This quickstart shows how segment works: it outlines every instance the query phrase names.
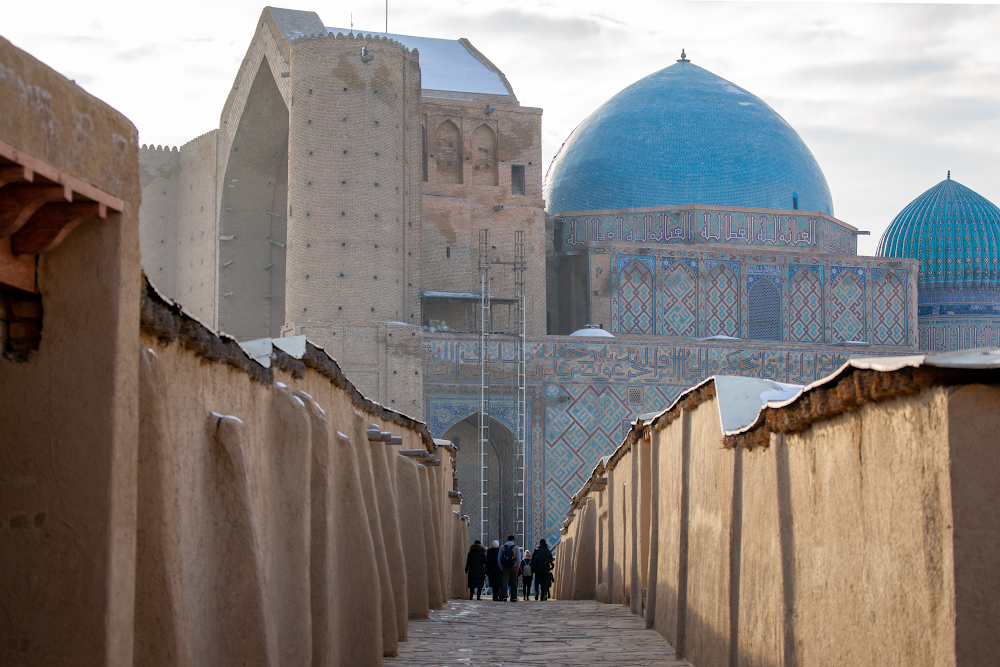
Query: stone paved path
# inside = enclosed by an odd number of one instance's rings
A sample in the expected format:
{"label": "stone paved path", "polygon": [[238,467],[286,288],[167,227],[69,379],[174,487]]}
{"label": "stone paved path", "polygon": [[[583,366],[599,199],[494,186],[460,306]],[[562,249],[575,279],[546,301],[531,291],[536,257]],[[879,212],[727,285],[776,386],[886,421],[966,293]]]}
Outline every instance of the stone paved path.
{"label": "stone paved path", "polygon": [[429,619],[409,621],[408,641],[400,643],[398,657],[384,659],[385,667],[491,667],[516,664],[520,667],[689,667],[689,663],[677,659],[671,646],[656,632],[644,629],[643,619],[632,614],[627,607],[586,601],[506,602],[451,600],[444,609],[432,611]]}

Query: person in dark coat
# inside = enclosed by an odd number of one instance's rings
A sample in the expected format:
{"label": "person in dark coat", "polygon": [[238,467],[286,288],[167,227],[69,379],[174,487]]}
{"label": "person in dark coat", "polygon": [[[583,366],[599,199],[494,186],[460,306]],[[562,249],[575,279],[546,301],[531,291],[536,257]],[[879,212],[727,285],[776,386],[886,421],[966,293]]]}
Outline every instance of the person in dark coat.
{"label": "person in dark coat", "polygon": [[522,560],[518,571],[521,578],[523,598],[526,601],[530,599],[531,586],[533,577],[533,571],[531,567],[532,552],[526,552],[524,559]]}
{"label": "person in dark coat", "polygon": [[535,599],[547,600],[549,596],[549,589],[551,582],[551,567],[554,559],[551,552],[548,548],[545,540],[541,539],[532,556],[532,572],[535,578],[536,585],[535,590]]}
{"label": "person in dark coat", "polygon": [[480,540],[476,540],[471,547],[467,557],[465,568],[468,578],[468,587],[470,590],[470,601],[473,597],[474,592],[477,599],[481,599],[481,595],[487,568],[487,551],[482,545]]}
{"label": "person in dark coat", "polygon": [[486,571],[493,594],[493,600],[497,601],[501,600],[501,576],[502,572],[500,567],[498,558],[500,545],[498,540],[494,540],[491,546],[487,551],[486,556]]}

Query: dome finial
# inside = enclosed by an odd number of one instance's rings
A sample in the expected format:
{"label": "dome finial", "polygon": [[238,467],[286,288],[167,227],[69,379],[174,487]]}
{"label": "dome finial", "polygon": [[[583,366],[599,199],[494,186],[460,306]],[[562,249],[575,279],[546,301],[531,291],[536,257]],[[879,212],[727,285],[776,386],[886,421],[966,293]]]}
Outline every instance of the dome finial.
{"label": "dome finial", "polygon": [[947,173],[947,180],[950,180],[950,170],[948,170]]}
{"label": "dome finial", "polygon": [[677,61],[678,62],[690,62],[688,58],[687,59],[685,51],[682,47],[682,51],[681,56]]}

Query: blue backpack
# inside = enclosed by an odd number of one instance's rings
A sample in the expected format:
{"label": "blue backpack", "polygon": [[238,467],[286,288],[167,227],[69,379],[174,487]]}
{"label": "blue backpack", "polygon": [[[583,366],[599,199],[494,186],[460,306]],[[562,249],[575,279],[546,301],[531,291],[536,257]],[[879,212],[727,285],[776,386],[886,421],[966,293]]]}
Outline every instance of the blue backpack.
{"label": "blue backpack", "polygon": [[510,545],[505,545],[502,552],[500,562],[501,566],[505,568],[514,567],[516,563],[514,552],[514,547]]}

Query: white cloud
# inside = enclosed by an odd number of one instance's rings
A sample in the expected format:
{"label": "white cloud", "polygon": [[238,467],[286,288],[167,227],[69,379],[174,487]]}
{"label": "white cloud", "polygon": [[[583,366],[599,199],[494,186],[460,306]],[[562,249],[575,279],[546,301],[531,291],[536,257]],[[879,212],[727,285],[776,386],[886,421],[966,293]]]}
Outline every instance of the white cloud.
{"label": "white cloud", "polygon": [[[390,0],[389,31],[445,38],[467,37],[505,72],[523,105],[543,107],[543,158],[546,165],[575,126],[604,101],[639,78],[673,63],[683,46],[693,61],[762,98],[801,133],[829,179],[838,218],[874,233],[861,247],[872,252],[880,232],[904,205],[952,171],[955,178],[1000,205],[1000,8],[990,5],[691,2],[665,3],[654,0],[509,0],[502,7],[471,0]],[[106,0],[85,3],[57,0],[47,3],[18,3],[5,8],[2,35],[76,81],[127,115],[140,130],[140,141],[178,145],[215,127],[263,6],[235,0],[179,0],[163,5]],[[385,25],[385,2],[368,0],[354,5],[330,2],[284,4],[290,8],[316,11],[327,25],[354,27],[379,30]]]}

